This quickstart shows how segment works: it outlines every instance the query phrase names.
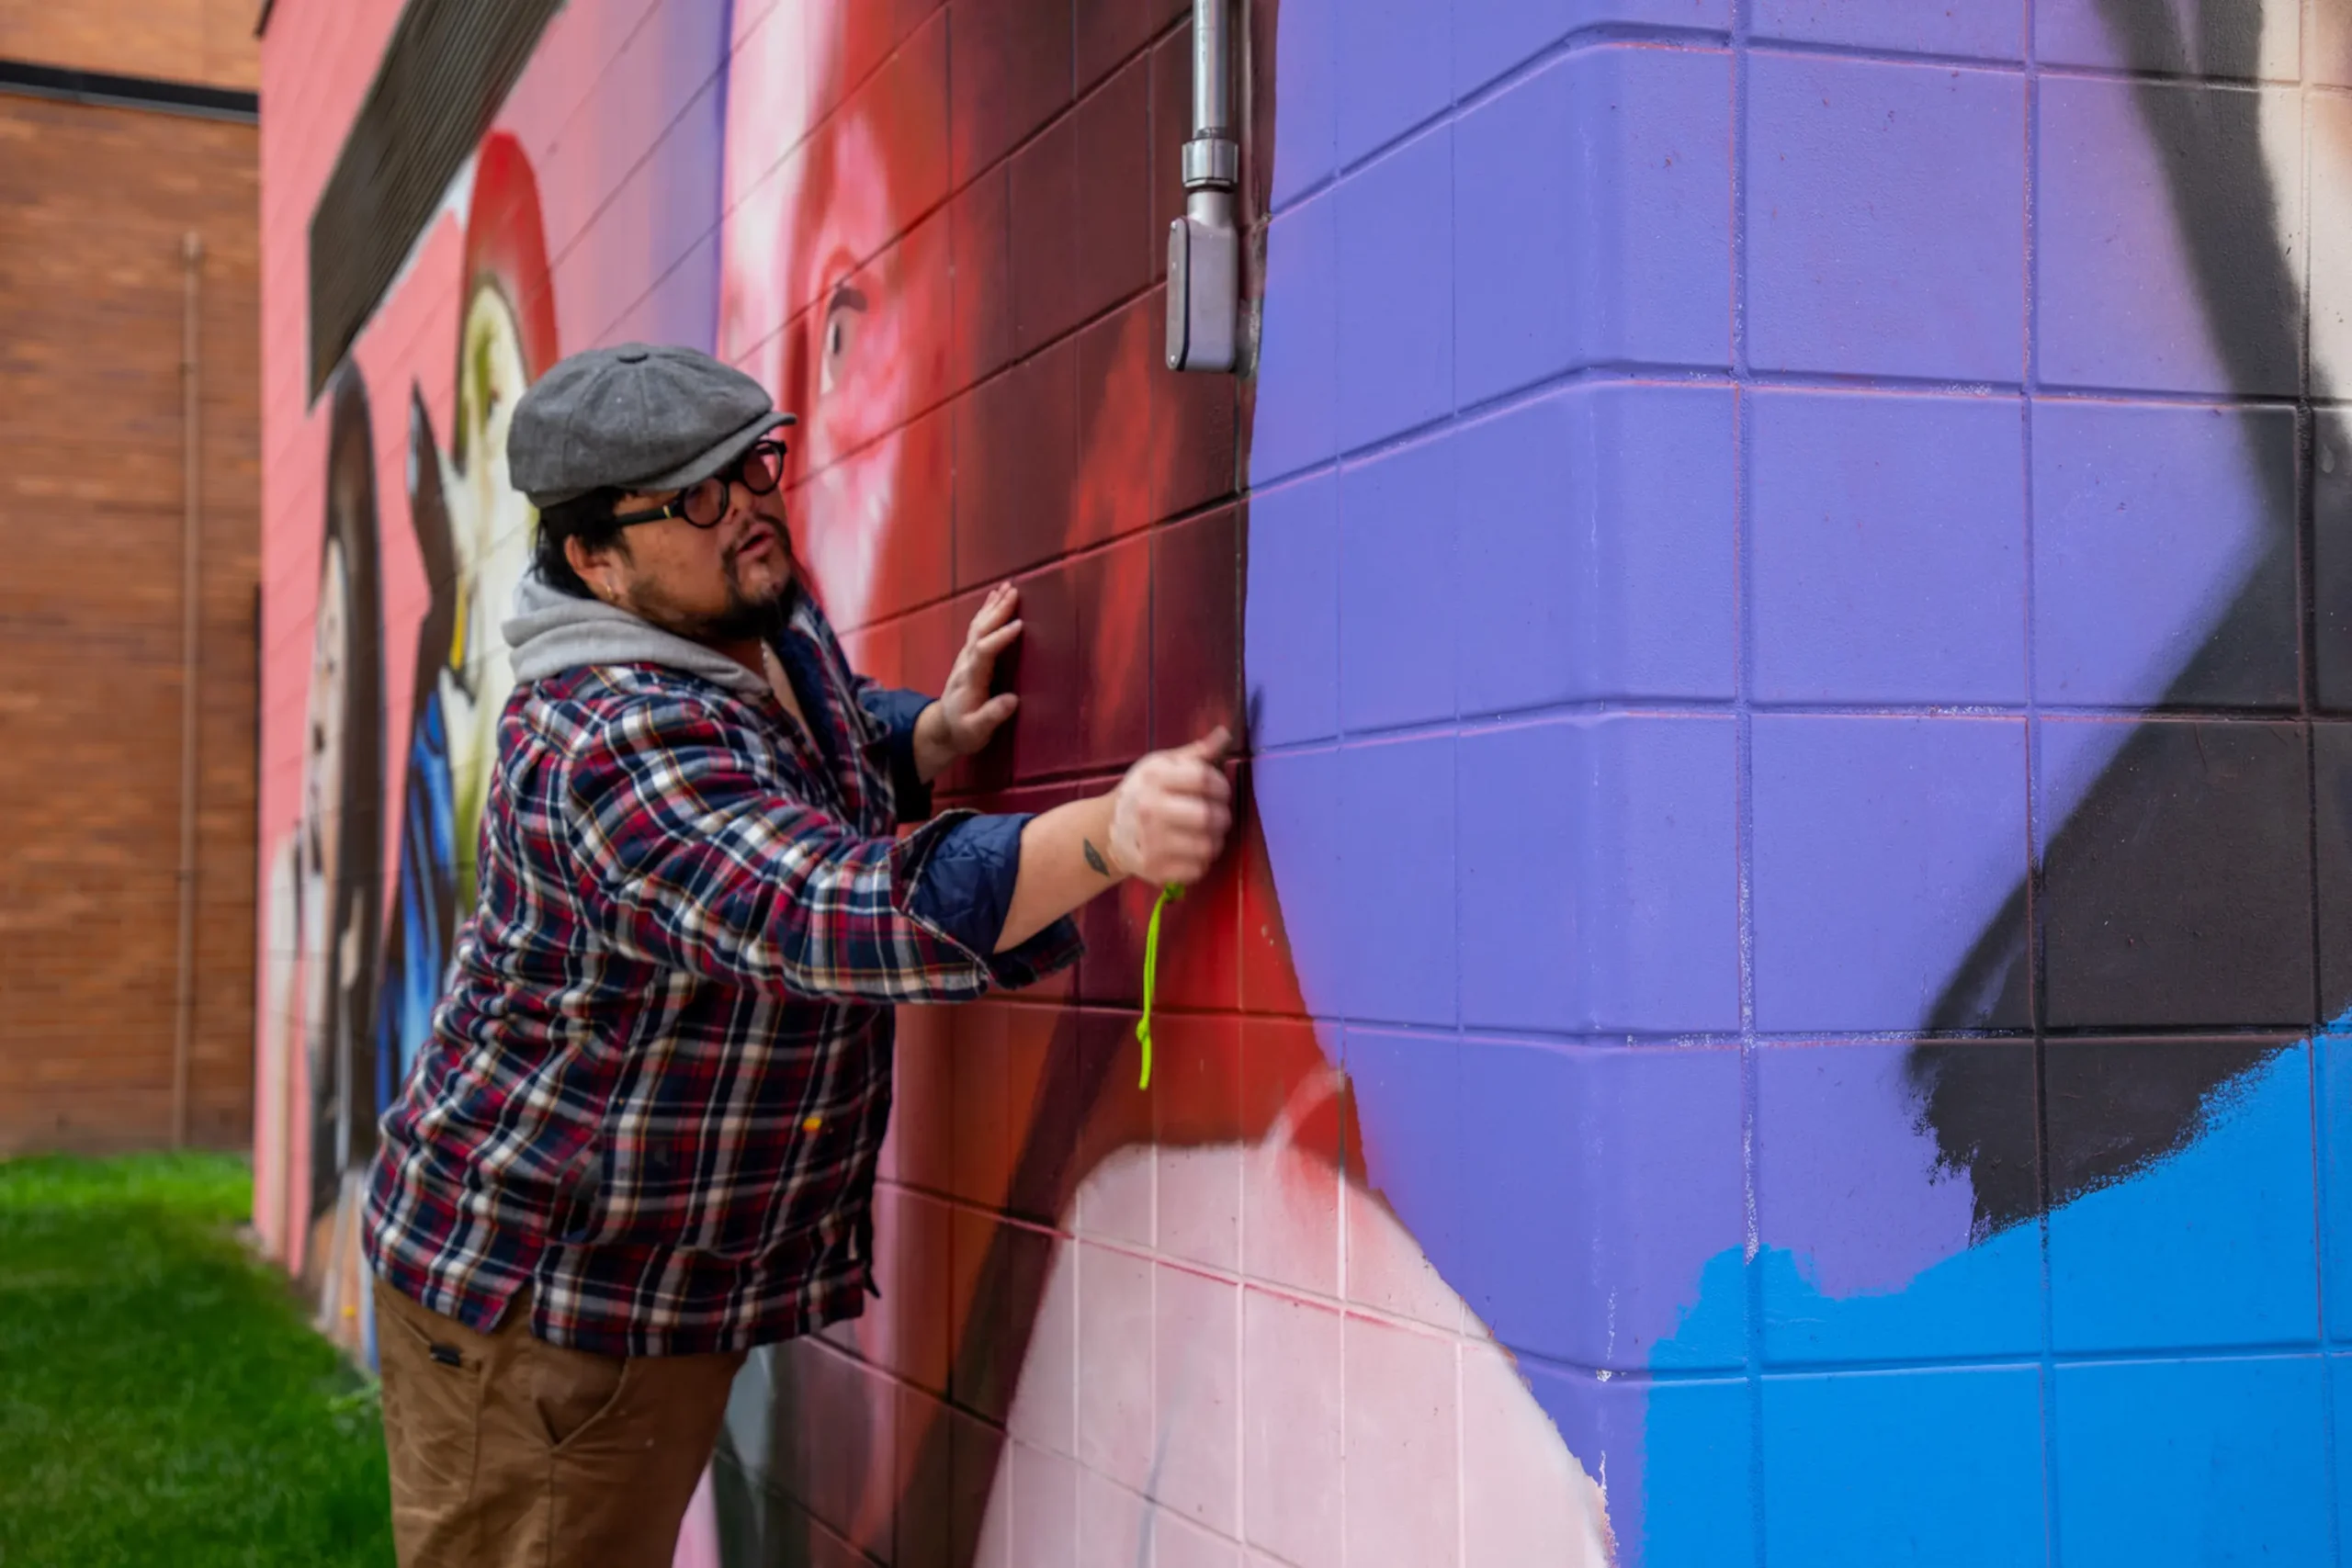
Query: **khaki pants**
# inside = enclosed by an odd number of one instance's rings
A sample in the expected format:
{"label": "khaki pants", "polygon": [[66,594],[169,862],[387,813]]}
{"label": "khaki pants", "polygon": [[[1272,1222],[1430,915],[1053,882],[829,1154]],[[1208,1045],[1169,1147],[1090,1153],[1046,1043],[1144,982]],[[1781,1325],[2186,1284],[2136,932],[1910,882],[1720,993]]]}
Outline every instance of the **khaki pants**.
{"label": "khaki pants", "polygon": [[709,1457],[741,1354],[622,1358],[557,1348],[531,1335],[529,1293],[513,1303],[496,1332],[486,1337],[427,1309],[379,1280],[375,1285],[383,1416],[390,1460],[395,1544],[403,1568],[670,1568],[681,1519]]}

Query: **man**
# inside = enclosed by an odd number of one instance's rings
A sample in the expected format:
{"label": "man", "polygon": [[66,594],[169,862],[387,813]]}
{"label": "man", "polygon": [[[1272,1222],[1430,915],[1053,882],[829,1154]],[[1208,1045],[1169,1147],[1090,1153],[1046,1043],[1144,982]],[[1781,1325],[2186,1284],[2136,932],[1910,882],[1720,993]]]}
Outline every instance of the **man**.
{"label": "man", "polygon": [[892,1002],[960,999],[1030,982],[1076,958],[1070,911],[1132,874],[1158,884],[1196,881],[1218,854],[1230,821],[1222,734],[1139,761],[1114,791],[1029,818],[949,813],[894,836],[923,815],[929,781],[987,744],[1016,703],[989,691],[995,660],[1022,632],[1009,587],[988,597],[935,703],[854,677],[816,603],[799,588],[780,502],[782,415],[755,381],[695,351],[629,344],[565,359],[518,401],[508,439],[513,479],[541,512],[535,565],[505,628],[518,686],[503,715],[481,832],[480,893],[420,1063],[385,1121],[368,1206],[397,1543],[403,1564],[665,1564],[744,1351],[857,1314],[874,1284],[868,1206],[888,1111]]}

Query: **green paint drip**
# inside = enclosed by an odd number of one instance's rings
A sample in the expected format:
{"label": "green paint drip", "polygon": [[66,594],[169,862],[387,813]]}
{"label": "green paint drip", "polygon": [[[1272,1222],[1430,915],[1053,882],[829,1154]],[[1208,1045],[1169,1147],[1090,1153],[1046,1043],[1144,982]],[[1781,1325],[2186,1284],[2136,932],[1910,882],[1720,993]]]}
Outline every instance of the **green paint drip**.
{"label": "green paint drip", "polygon": [[1149,1089],[1152,1067],[1152,1046],[1151,1025],[1155,1000],[1157,971],[1162,915],[1170,903],[1184,896],[1184,889],[1180,886],[1171,884],[1164,886],[1155,905],[1148,925],[1143,976],[1142,1010],[1136,1032],[1141,1046],[1141,1072],[1139,1089]]}

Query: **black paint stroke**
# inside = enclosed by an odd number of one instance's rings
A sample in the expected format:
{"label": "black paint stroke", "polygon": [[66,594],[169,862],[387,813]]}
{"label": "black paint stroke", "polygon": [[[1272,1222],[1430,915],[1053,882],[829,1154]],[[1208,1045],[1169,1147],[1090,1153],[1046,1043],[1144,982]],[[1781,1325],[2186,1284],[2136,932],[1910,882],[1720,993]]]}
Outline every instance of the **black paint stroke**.
{"label": "black paint stroke", "polygon": [[464,0],[407,0],[310,219],[308,250],[310,390],[315,397],[368,322],[465,161],[475,152],[562,0],[510,0],[492,6]]}
{"label": "black paint stroke", "polygon": [[[2269,1030],[2292,1038],[2352,999],[2340,974],[2324,990],[2313,973],[2309,720],[2284,705],[2275,722],[2140,723],[2047,844],[2036,881],[2020,881],[1950,979],[1927,1021],[1930,1031],[1968,1031],[2030,1010],[2045,1042],[2068,1031]],[[1972,1176],[1979,1236],[2029,1219],[2151,1164],[2193,1138],[2216,1095],[2284,1048],[2274,1039],[2233,1049],[2133,1049],[2134,1092],[2109,1097],[2089,1122],[2052,1112],[2047,1177],[2036,1156],[2039,1135],[1994,1055],[1965,1040],[1917,1044],[1907,1069],[1944,1164]],[[2168,182],[2176,223],[2216,349],[2234,388],[2275,396],[2298,384],[2303,343],[2299,286],[2275,218],[2278,209],[2260,140],[2260,95],[2143,75],[2132,85],[2141,118]],[[2254,463],[2269,532],[2233,601],[2157,705],[2193,709],[2256,705],[2293,691],[2298,642],[2298,464]],[[2260,42],[2261,11],[2251,0],[2193,0],[2193,38],[2165,0],[2100,0],[2109,25],[2136,72],[2250,75]],[[2042,962],[2030,951],[2029,898],[2039,904]],[[2063,1074],[2044,1043],[2044,1107]]]}

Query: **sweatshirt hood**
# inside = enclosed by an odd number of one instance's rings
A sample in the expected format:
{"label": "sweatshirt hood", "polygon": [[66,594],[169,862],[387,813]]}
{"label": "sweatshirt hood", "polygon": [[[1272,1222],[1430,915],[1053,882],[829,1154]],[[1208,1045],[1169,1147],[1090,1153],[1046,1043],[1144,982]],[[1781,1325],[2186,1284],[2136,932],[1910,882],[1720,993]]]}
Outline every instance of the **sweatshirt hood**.
{"label": "sweatshirt hood", "polygon": [[515,583],[511,614],[503,626],[515,682],[525,684],[582,667],[635,664],[658,665],[693,674],[738,694],[757,698],[769,693],[763,679],[718,651],[664,630],[630,613],[594,599],[578,597],[548,585],[535,571],[526,571]]}

